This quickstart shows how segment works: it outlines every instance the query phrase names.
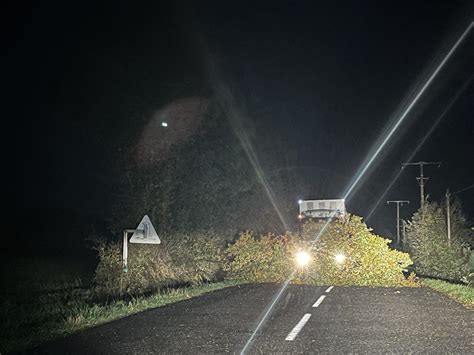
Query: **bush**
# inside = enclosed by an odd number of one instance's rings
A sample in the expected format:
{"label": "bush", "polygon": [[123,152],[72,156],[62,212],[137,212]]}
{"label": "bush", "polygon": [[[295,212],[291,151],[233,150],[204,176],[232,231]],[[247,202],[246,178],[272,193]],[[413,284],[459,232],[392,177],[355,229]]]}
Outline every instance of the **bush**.
{"label": "bush", "polygon": [[211,234],[196,233],[191,235],[183,234],[164,237],[161,245],[129,244],[128,267],[128,272],[124,272],[122,265],[122,243],[98,243],[95,248],[100,256],[94,279],[99,294],[110,296],[117,296],[125,294],[138,295],[159,290],[164,288],[190,284],[197,285],[223,277],[218,274],[222,273],[224,258],[225,243],[217,235]]}
{"label": "bush", "polygon": [[[303,227],[303,239],[311,241],[312,250],[314,261],[308,271],[303,276],[303,280],[308,279],[311,283],[322,284],[347,285],[394,286],[407,284],[403,272],[412,263],[408,254],[390,249],[389,245],[390,241],[374,234],[362,221],[361,217],[351,216],[344,220],[340,219],[328,224],[320,222],[310,222]],[[336,262],[335,257],[338,253],[346,256],[342,263]]]}
{"label": "bush", "polygon": [[[390,286],[408,285],[410,282],[404,279],[403,271],[412,263],[408,254],[390,249],[388,245],[390,241],[373,234],[360,217],[352,216],[342,220],[336,220],[328,224],[324,222],[309,222],[305,224],[300,234],[287,234],[283,236],[268,235],[257,237],[248,232],[241,234],[238,240],[226,250],[232,260],[226,267],[230,277],[251,282],[281,282],[287,280],[295,270],[293,282],[310,284]],[[294,261],[295,254],[301,249],[307,250],[311,254],[312,260],[308,266],[297,270]],[[335,257],[338,253],[345,255],[345,260],[340,264],[335,261]]]}
{"label": "bush", "polygon": [[163,287],[168,286],[176,282],[177,274],[168,251],[159,245],[129,244],[128,271],[124,272],[122,265],[122,248],[121,243],[103,243],[97,247],[100,259],[96,270],[94,279],[99,294],[110,296],[118,296],[123,294],[138,295],[158,290]]}
{"label": "bush", "polygon": [[[242,233],[235,242],[226,247],[224,239],[218,235],[211,233],[180,234],[163,237],[163,244],[157,245],[129,244],[129,266],[127,274],[123,272],[121,258],[121,245],[117,243],[101,243],[97,247],[100,259],[96,272],[95,279],[98,291],[103,294],[114,296],[125,294],[137,295],[179,285],[197,285],[222,279],[225,271],[228,278],[250,282],[283,282],[293,275],[293,282],[316,285],[323,284],[346,285],[370,285],[391,286],[406,285],[411,283],[404,278],[403,272],[412,262],[407,254],[388,248],[389,241],[373,234],[360,217],[352,216],[342,220],[336,220],[328,224],[320,222],[309,222],[304,225],[301,233],[278,236],[271,234],[257,236],[249,232]],[[307,250],[311,255],[312,261],[306,268],[297,268],[295,264],[295,255],[300,250]],[[344,254],[346,258],[341,264],[337,263],[334,258],[338,253]]]}
{"label": "bush", "polygon": [[459,282],[460,281],[468,282],[470,249],[469,242],[472,238],[459,205],[454,204],[451,213],[451,241],[447,240],[446,210],[435,202],[426,202],[423,212],[422,209],[415,213],[406,230],[405,244],[414,261],[417,273],[424,276],[440,278]]}
{"label": "bush", "polygon": [[247,232],[241,233],[237,241],[228,247],[227,251],[230,261],[226,265],[226,270],[231,278],[253,282],[284,282],[289,276],[293,268],[293,263],[290,250],[293,250],[293,239],[291,235],[279,236],[269,234],[259,237],[254,236],[251,232]]}
{"label": "bush", "polygon": [[226,244],[225,240],[220,236],[211,232],[204,233],[200,232],[196,232],[192,234],[183,234],[175,235],[168,240],[167,247],[176,268],[177,279],[181,282],[197,285],[206,282],[218,281],[223,279],[223,270],[225,255],[224,255]]}
{"label": "bush", "polygon": [[121,245],[118,243],[112,243],[108,244],[103,241],[99,241],[93,248],[98,252],[99,262],[95,270],[94,281],[97,287],[97,291],[102,294],[115,295],[123,292],[121,288],[123,274],[122,262],[121,260],[122,256]]}

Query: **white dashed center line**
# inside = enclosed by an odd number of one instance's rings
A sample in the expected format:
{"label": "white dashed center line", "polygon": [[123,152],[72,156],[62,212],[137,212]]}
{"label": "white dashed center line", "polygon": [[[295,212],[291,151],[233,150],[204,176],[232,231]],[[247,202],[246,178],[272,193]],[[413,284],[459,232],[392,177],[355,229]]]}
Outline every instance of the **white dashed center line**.
{"label": "white dashed center line", "polygon": [[292,341],[293,341],[304,326],[307,322],[311,316],[311,314],[307,313],[302,318],[286,337],[285,340]]}
{"label": "white dashed center line", "polygon": [[317,307],[322,303],[326,296],[325,295],[321,295],[323,296],[320,296],[318,300],[313,304],[313,307]]}
{"label": "white dashed center line", "polygon": [[[306,313],[296,325],[290,332],[285,339],[285,340],[289,341],[293,341],[305,325],[309,319],[310,319],[311,315],[310,313]],[[317,307],[322,303],[326,296],[322,294],[318,299],[313,305],[312,307],[316,308]],[[328,293],[331,291],[334,286],[330,286],[325,292]]]}

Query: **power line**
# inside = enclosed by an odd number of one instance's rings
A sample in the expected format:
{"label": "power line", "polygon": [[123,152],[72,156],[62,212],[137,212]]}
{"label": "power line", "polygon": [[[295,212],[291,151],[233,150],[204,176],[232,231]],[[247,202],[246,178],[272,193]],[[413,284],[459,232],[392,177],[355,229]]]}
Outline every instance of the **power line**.
{"label": "power line", "polygon": [[[462,86],[456,93],[453,98],[443,111],[438,117],[433,124],[420,141],[414,150],[413,150],[408,158],[409,162],[421,148],[436,128],[440,122],[446,115],[473,79],[474,77],[474,73]],[[381,202],[401,175],[402,171],[399,171],[395,176],[374,205],[368,214],[366,218],[366,223],[370,219]],[[474,188],[474,185],[470,186]]]}
{"label": "power line", "polygon": [[457,191],[453,193],[452,194],[454,195],[459,193],[462,192],[466,191],[472,188],[474,188],[474,184],[471,185],[467,187]]}

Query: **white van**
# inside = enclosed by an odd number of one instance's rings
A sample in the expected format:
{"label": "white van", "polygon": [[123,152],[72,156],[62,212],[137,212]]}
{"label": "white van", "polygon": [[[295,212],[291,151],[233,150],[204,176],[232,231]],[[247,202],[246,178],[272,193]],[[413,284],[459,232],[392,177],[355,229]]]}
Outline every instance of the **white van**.
{"label": "white van", "polygon": [[298,218],[301,220],[307,218],[313,218],[324,219],[344,217],[346,214],[345,203],[345,199],[327,199],[323,200],[299,200],[299,214]]}

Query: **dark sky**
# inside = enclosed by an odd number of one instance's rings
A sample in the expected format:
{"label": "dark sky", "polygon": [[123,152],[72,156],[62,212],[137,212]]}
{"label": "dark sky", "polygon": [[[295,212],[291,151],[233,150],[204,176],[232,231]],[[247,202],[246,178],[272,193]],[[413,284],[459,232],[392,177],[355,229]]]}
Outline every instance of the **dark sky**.
{"label": "dark sky", "polygon": [[[298,196],[301,192],[295,186],[295,198],[342,197],[371,151],[426,79],[474,17],[468,1],[380,2],[248,2],[207,2],[190,5],[180,1],[175,5],[131,5],[124,2],[85,4],[45,3],[25,4],[8,10],[6,53],[9,100],[6,118],[9,135],[4,139],[7,166],[12,167],[9,190],[18,216],[30,209],[75,209],[105,217],[115,174],[121,168],[109,158],[126,147],[126,142],[144,127],[152,112],[177,99],[216,92],[216,81],[228,87],[241,111],[253,122],[257,136],[293,153],[286,165],[308,179],[327,170],[338,176],[323,192],[328,196]],[[473,31],[469,35],[418,103],[347,201],[349,211],[366,217],[400,168],[441,114],[450,106],[432,133],[413,157],[413,161],[443,161],[440,168],[428,167],[425,172],[431,178],[426,189],[433,200],[440,200],[448,187],[454,192],[474,184],[473,143],[474,81]],[[385,204],[386,199],[407,199],[413,201],[405,216],[418,207],[417,168],[410,168],[402,173],[369,220],[380,231],[392,228],[394,211]],[[474,218],[474,188],[459,194],[467,213]],[[255,150],[265,149],[256,139]]]}

